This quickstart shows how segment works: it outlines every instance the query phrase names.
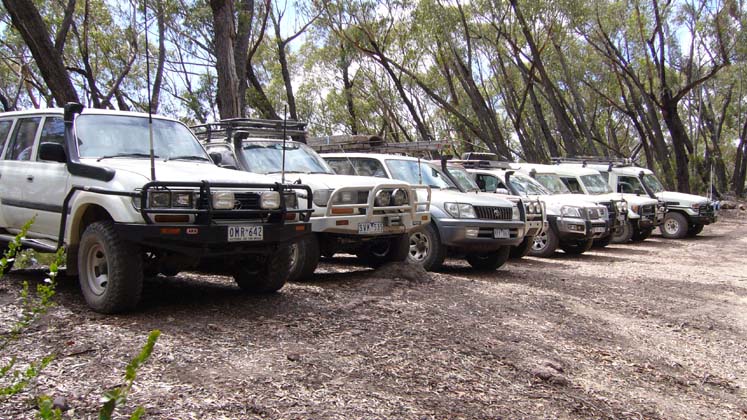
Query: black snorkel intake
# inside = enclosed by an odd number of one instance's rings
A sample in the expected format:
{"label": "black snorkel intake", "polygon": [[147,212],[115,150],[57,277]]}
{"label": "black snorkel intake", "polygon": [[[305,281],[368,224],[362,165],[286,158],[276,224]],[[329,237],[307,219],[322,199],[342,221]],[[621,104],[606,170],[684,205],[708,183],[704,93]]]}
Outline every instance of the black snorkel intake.
{"label": "black snorkel intake", "polygon": [[69,173],[73,175],[107,182],[113,179],[116,172],[110,168],[80,163],[77,139],[75,134],[74,125],[76,117],[83,111],[84,107],[82,104],[72,102],[65,105],[63,117],[64,123],[64,144],[66,159],[66,163]]}

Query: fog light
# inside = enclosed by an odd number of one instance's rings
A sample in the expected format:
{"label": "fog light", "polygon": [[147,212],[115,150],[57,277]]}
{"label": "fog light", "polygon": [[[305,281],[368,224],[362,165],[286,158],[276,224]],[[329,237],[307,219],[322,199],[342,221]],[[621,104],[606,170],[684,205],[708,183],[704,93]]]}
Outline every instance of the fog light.
{"label": "fog light", "polygon": [[477,238],[479,233],[479,228],[471,228],[467,227],[469,228],[465,228],[465,236],[468,238]]}
{"label": "fog light", "polygon": [[149,193],[149,208],[169,208],[171,203],[171,195],[169,191],[154,191]]}
{"label": "fog light", "polygon": [[263,209],[278,209],[280,205],[280,194],[276,191],[266,191],[261,193],[260,207]]}
{"label": "fog light", "polygon": [[381,190],[376,194],[375,201],[375,206],[380,207],[384,207],[388,206],[391,198],[391,192],[389,191]]}
{"label": "fog light", "polygon": [[397,189],[393,192],[391,201],[393,206],[401,206],[406,204],[407,202],[408,197],[406,191],[402,189]]}
{"label": "fog light", "polygon": [[235,197],[233,192],[227,191],[217,192],[212,193],[212,205],[214,209],[233,209],[234,207]]}

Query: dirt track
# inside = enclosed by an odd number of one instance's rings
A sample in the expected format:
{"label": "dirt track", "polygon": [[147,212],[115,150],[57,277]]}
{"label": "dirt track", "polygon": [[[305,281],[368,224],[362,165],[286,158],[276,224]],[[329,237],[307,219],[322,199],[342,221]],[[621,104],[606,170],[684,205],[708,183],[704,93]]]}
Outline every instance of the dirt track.
{"label": "dirt track", "polygon": [[[451,260],[444,272],[411,280],[396,278],[397,272],[381,275],[354,264],[354,259],[337,258],[322,265],[314,282],[287,285],[279,294],[266,297],[242,297],[229,278],[187,275],[149,280],[139,312],[122,316],[100,316],[85,307],[75,282],[59,286],[56,308],[8,351],[26,360],[52,353],[58,355],[29,392],[0,402],[0,419],[34,418],[31,394],[46,394],[66,399],[71,419],[94,416],[102,392],[121,383],[124,367],[154,328],[163,332],[150,361],[139,372],[134,391],[122,413],[129,413],[139,404],[147,410],[146,418],[212,419],[235,418],[747,418],[747,217],[725,218],[693,240],[671,241],[655,236],[643,243],[611,247],[573,258],[560,253],[550,259],[527,258],[489,274],[475,274],[463,263]],[[5,330],[16,305],[22,279],[43,281],[43,270],[16,270],[0,283],[0,320]]]}

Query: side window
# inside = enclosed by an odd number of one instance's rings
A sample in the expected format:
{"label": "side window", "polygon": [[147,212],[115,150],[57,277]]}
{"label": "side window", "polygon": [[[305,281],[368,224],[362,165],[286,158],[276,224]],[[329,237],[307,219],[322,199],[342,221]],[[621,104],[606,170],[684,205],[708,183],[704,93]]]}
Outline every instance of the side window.
{"label": "side window", "polygon": [[502,184],[496,177],[488,175],[482,174],[477,174],[476,179],[477,184],[481,191],[491,192],[496,190],[498,188],[503,188]]}
{"label": "side window", "polygon": [[357,159],[352,162],[358,175],[363,176],[371,176],[376,177],[387,178],[387,175],[384,169],[382,164],[377,160],[373,159]]}
{"label": "side window", "polygon": [[561,177],[562,180],[573,194],[583,194],[583,190],[580,184],[576,178],[570,177]]}
{"label": "side window", "polygon": [[0,155],[4,147],[13,122],[12,120],[4,120],[0,122]]}
{"label": "side window", "polygon": [[13,137],[6,153],[6,160],[30,160],[34,142],[41,118],[29,118],[19,120],[14,131]]}
{"label": "side window", "polygon": [[347,175],[355,175],[355,172],[351,163],[353,160],[333,158],[325,159],[329,165],[334,171],[336,174]]}
{"label": "side window", "polygon": [[45,143],[51,143],[64,144],[64,120],[60,117],[47,117],[45,120],[40,138],[40,144]]}

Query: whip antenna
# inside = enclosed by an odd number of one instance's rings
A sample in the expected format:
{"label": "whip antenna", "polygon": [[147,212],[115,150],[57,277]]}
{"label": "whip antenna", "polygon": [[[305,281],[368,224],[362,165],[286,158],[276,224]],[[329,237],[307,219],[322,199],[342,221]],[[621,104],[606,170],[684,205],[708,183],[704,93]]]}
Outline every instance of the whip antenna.
{"label": "whip antenna", "polygon": [[287,105],[284,106],[283,130],[282,156],[281,179],[281,183],[285,184],[285,164],[286,146],[287,114]]}
{"label": "whip antenna", "polygon": [[148,36],[147,9],[147,0],[144,0],[143,4],[144,20],[145,41],[146,63],[147,94],[148,125],[149,133],[149,153],[151,172],[151,180],[156,181],[155,167],[154,142],[153,133],[152,110],[151,79],[150,81],[150,68]]}

